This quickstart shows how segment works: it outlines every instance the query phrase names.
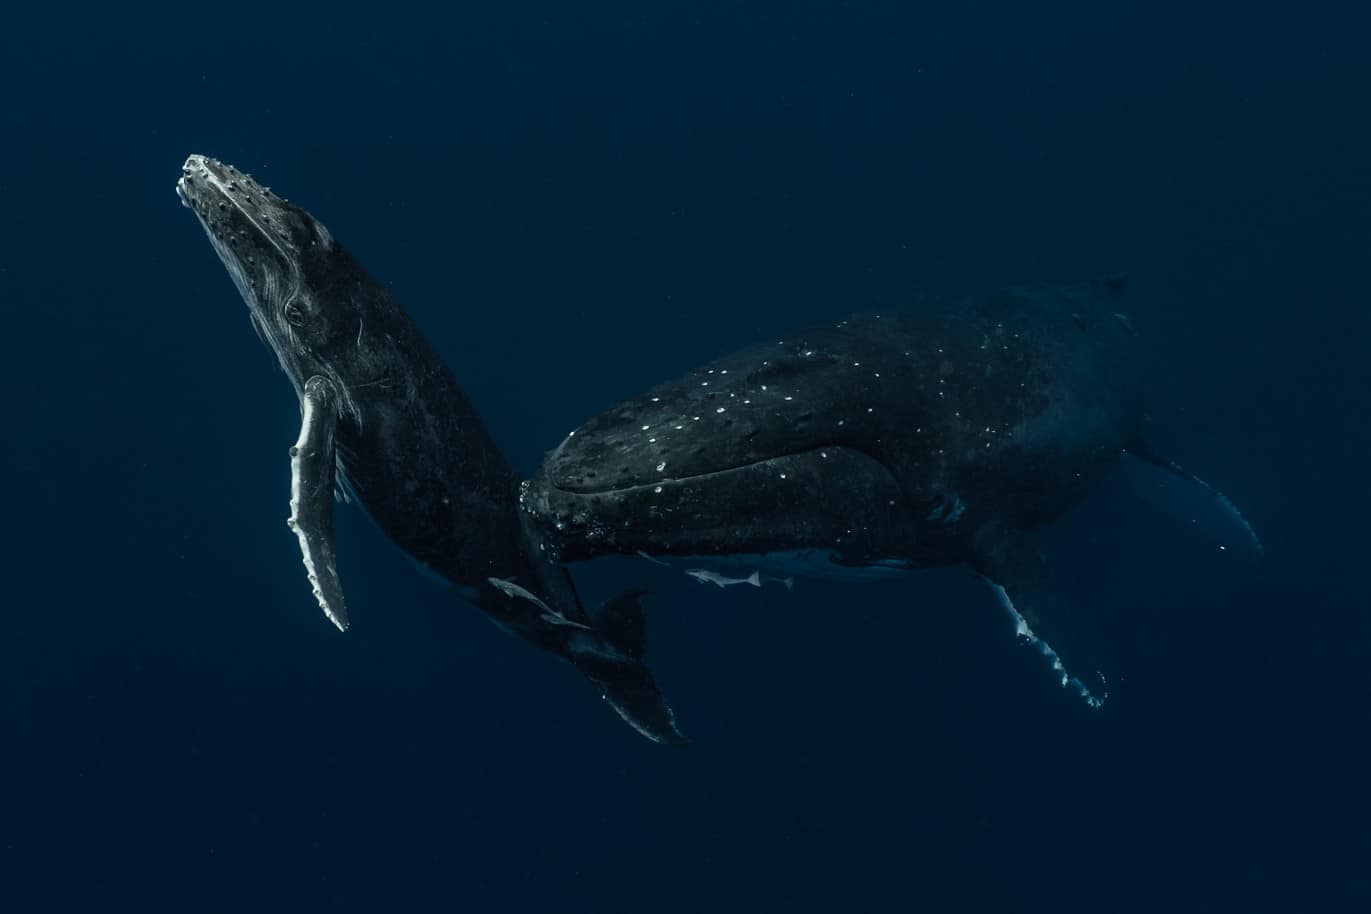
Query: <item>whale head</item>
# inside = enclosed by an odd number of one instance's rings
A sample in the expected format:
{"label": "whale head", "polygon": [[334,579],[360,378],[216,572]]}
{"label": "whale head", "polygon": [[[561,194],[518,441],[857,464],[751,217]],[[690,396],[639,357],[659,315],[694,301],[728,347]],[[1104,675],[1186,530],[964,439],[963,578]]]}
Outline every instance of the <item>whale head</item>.
{"label": "whale head", "polygon": [[176,188],[181,199],[196,215],[247,306],[255,329],[300,392],[311,376],[327,375],[342,393],[346,412],[350,377],[355,377],[356,341],[360,339],[369,311],[391,302],[387,293],[309,212],[277,196],[248,175],[231,166],[200,154],[188,157]]}

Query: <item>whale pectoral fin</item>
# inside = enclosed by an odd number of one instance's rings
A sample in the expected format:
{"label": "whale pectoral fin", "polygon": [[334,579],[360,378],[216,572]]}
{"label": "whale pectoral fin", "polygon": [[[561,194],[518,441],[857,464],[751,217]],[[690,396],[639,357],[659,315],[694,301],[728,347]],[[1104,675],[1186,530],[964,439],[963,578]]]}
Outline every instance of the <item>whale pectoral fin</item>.
{"label": "whale pectoral fin", "polygon": [[333,500],[336,474],[335,431],[338,413],[338,396],[332,381],[316,375],[306,382],[301,400],[302,422],[298,440],[290,450],[292,475],[289,525],[299,540],[305,567],[316,598],[325,614],[340,630],[346,630],[349,624],[345,602],[337,573],[333,531]]}
{"label": "whale pectoral fin", "polygon": [[1047,567],[1035,545],[1026,535],[997,524],[991,524],[979,530],[975,538],[975,558],[972,566],[989,585],[1013,623],[1016,637],[1046,658],[1063,687],[1073,690],[1092,708],[1099,708],[1107,697],[1107,693],[1096,694],[1068,668],[1052,643],[1060,640],[1056,629],[1067,614],[1061,600],[1049,586]]}

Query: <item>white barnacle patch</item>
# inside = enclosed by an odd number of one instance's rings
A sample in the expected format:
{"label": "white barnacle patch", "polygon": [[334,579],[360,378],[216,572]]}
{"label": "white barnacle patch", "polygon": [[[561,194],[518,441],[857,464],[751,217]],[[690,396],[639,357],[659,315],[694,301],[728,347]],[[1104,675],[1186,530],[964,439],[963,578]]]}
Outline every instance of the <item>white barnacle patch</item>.
{"label": "white barnacle patch", "polygon": [[662,461],[657,464],[656,469],[657,472],[661,472],[665,470],[666,466],[666,462]]}
{"label": "white barnacle patch", "polygon": [[721,414],[725,412],[726,408],[721,406],[715,409],[717,414]]}
{"label": "white barnacle patch", "polygon": [[1062,687],[1074,689],[1089,707],[1098,709],[1108,698],[1107,692],[1100,696],[1094,695],[1087,686],[1076,677],[1070,674],[1057,652],[1045,641],[1035,634],[1025,618],[1014,605],[1005,588],[989,578],[983,578],[996,594],[1004,608],[1014,622],[1016,636],[1035,649],[1048,660]]}

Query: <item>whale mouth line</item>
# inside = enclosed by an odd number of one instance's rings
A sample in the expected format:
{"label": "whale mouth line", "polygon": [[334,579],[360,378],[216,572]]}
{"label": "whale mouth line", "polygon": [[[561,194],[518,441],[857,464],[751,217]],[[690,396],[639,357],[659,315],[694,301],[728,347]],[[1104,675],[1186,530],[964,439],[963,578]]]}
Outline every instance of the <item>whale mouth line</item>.
{"label": "whale mouth line", "polygon": [[808,457],[824,460],[844,455],[855,455],[877,463],[889,472],[880,460],[860,449],[844,444],[819,444],[794,451],[775,454],[757,460],[717,469],[682,475],[664,475],[657,479],[645,482],[636,481],[627,485],[615,485],[612,481],[594,488],[583,485],[567,485],[555,478],[551,480],[553,487],[560,491],[573,496],[589,496],[604,495],[627,496],[671,486],[724,477],[773,464]]}

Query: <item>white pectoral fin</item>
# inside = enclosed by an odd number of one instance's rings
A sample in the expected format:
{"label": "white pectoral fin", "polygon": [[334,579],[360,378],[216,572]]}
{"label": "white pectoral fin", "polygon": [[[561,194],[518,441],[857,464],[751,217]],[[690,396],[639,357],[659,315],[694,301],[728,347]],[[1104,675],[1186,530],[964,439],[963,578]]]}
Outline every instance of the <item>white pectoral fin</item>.
{"label": "white pectoral fin", "polygon": [[341,586],[337,573],[333,531],[333,511],[336,465],[334,438],[338,411],[338,397],[332,381],[316,375],[306,382],[301,400],[302,422],[298,440],[291,450],[291,514],[287,522],[298,538],[304,563],[314,594],[326,616],[341,630],[346,630],[349,622]]}

